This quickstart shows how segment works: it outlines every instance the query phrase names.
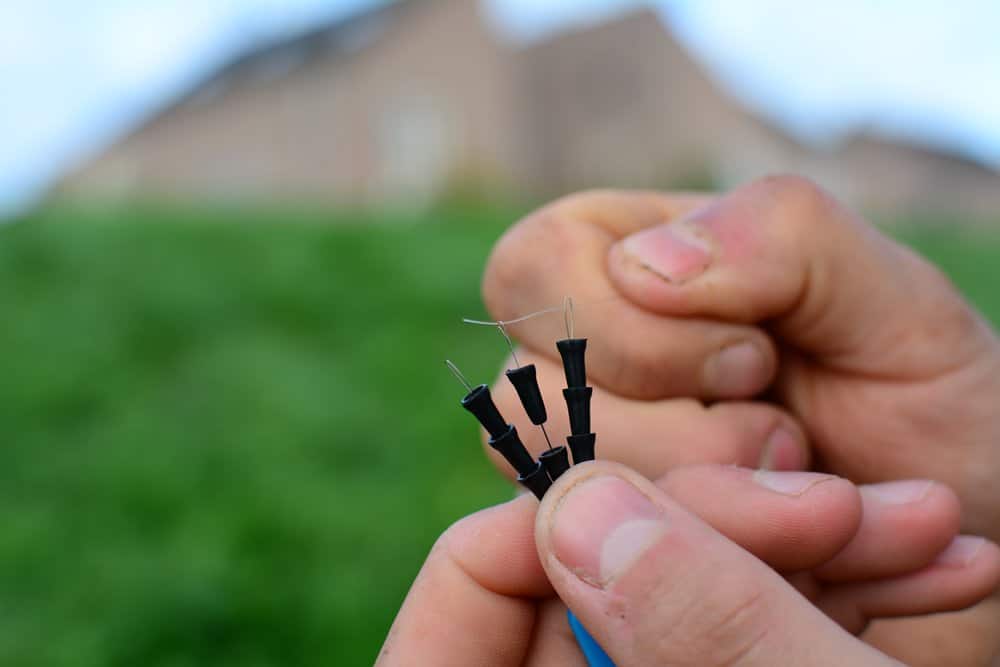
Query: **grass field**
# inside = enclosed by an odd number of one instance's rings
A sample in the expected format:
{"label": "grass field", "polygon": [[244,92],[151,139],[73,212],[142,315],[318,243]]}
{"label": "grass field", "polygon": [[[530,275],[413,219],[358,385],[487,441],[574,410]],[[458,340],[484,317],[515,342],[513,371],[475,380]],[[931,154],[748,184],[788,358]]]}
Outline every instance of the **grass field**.
{"label": "grass field", "polygon": [[[371,663],[405,590],[436,535],[455,518],[510,494],[482,460],[472,422],[455,404],[462,391],[441,364],[450,355],[475,378],[491,378],[503,352],[494,334],[462,327],[460,316],[481,314],[477,280],[488,249],[513,212],[456,210],[419,219],[378,220],[308,211],[141,208],[128,211],[54,209],[0,229],[0,443],[0,664],[26,666],[351,665]],[[943,265],[995,321],[1000,317],[1000,232],[957,235],[939,229],[904,235]]]}

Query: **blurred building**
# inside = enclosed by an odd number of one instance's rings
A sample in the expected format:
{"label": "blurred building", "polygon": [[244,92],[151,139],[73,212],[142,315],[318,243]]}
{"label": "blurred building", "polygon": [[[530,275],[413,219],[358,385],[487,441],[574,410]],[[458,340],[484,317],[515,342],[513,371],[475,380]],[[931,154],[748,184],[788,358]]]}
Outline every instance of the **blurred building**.
{"label": "blurred building", "polygon": [[56,189],[63,196],[279,197],[358,202],[393,200],[420,201],[467,189],[549,195],[590,186],[702,187],[727,186],[771,171],[793,171],[812,176],[855,205],[878,212],[943,210],[979,213],[1000,210],[1000,173],[958,156],[862,134],[830,151],[802,145],[731,98],[683,49],[653,11],[640,11],[600,25],[566,32],[528,46],[513,46],[494,34],[474,0],[404,0],[245,54],[218,71],[101,155],[68,175]]}

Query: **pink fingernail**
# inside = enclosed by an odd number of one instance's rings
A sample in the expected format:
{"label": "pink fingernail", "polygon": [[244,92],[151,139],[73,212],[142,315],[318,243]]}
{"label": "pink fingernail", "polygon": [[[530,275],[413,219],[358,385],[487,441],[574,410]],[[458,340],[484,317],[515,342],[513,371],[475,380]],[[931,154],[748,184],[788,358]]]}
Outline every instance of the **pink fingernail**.
{"label": "pink fingernail", "polygon": [[760,485],[768,489],[787,496],[800,496],[818,484],[837,478],[833,476],[814,473],[800,472],[776,472],[765,470],[758,470],[753,475],[753,480]]}
{"label": "pink fingernail", "polygon": [[712,248],[702,230],[685,221],[680,221],[648,228],[625,239],[622,246],[625,254],[644,268],[658,275],[667,281],[681,283],[692,279],[703,273],[712,262]]}
{"label": "pink fingernail", "polygon": [[763,448],[758,468],[765,470],[780,471],[800,470],[805,467],[806,457],[803,445],[790,429],[782,426],[774,430],[768,438]]}
{"label": "pink fingernail", "polygon": [[866,495],[871,496],[886,504],[901,505],[919,502],[927,496],[935,483],[929,480],[902,480],[868,485],[861,487],[861,492]]}
{"label": "pink fingernail", "polygon": [[602,476],[586,480],[573,487],[562,499],[553,516],[552,543],[555,555],[567,568],[589,584],[603,587],[628,569],[667,529],[667,524],[659,509],[643,493],[622,478],[610,476]]}
{"label": "pink fingernail", "polygon": [[939,554],[935,560],[935,564],[961,568],[969,566],[974,560],[986,542],[985,538],[972,536],[957,536],[946,549]]}
{"label": "pink fingernail", "polygon": [[763,353],[757,345],[749,341],[744,341],[721,349],[706,361],[703,371],[703,383],[707,391],[715,395],[724,396],[737,396],[758,391],[767,380],[769,368]]}

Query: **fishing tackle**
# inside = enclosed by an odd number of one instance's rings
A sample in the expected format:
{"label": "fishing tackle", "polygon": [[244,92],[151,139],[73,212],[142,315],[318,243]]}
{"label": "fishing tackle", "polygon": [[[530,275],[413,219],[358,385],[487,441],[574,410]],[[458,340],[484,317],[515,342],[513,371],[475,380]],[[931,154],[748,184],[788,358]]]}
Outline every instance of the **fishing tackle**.
{"label": "fishing tackle", "polygon": [[[450,360],[445,362],[468,392],[460,404],[474,415],[489,434],[488,444],[498,451],[518,473],[518,482],[529,488],[540,501],[551,484],[570,467],[569,454],[565,446],[553,447],[545,426],[548,416],[537,378],[535,364],[520,365],[514,344],[507,331],[507,325],[556,310],[547,309],[518,319],[509,321],[485,322],[465,319],[465,323],[496,326],[508,345],[515,368],[506,370],[505,375],[513,386],[530,421],[540,428],[549,448],[535,461],[522,443],[514,426],[506,422],[494,403],[487,385],[473,386]],[[587,385],[585,356],[588,339],[574,337],[573,299],[566,297],[563,307],[567,337],[555,344],[562,360],[567,385],[563,390],[570,423],[570,433],[566,438],[574,465],[595,459],[596,434],[591,430],[590,407],[593,389]],[[613,662],[593,639],[572,612],[567,610],[570,627],[590,667],[614,667]]]}

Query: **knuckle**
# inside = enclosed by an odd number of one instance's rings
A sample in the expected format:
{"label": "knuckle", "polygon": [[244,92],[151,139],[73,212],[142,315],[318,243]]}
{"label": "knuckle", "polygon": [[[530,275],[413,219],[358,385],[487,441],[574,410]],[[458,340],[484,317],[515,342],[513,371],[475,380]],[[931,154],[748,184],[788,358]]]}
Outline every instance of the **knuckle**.
{"label": "knuckle", "polygon": [[839,210],[839,206],[833,197],[817,183],[806,177],[794,174],[777,174],[762,179],[754,185],[762,190],[771,204],[787,223],[799,228],[804,227],[810,228],[824,223],[836,217],[835,213]]}
{"label": "knuckle", "polygon": [[443,563],[448,567],[463,573],[467,578],[481,585],[482,580],[481,576],[477,576],[477,570],[474,557],[470,560],[472,553],[469,549],[470,541],[475,541],[480,531],[478,522],[475,514],[471,514],[454,521],[436,540],[427,558],[427,563],[436,562],[436,567],[441,567]]}
{"label": "knuckle", "polygon": [[[927,345],[939,346],[943,340],[953,342],[951,358],[955,368],[960,368],[980,357],[982,350],[981,344],[993,339],[979,312],[966,300],[943,270],[915,252],[902,246],[897,246],[905,253],[904,272],[910,278],[906,283],[907,289],[918,290],[911,303],[923,304],[916,310],[919,326],[900,330],[897,343],[901,346],[909,344],[915,335]],[[921,351],[933,358],[940,356],[931,354],[933,350],[922,347]],[[941,372],[950,370],[949,364]]]}
{"label": "knuckle", "polygon": [[548,305],[539,302],[539,296],[553,297],[550,292],[560,292],[554,286],[595,269],[595,235],[586,231],[591,227],[599,227],[607,211],[627,209],[634,196],[626,191],[610,190],[586,190],[562,197],[523,218],[509,229],[496,244],[487,262],[482,285],[483,299],[488,309],[495,317],[506,319],[519,312]]}
{"label": "knuckle", "polygon": [[468,517],[464,517],[455,521],[447,527],[443,533],[436,539],[430,551],[430,557],[444,557],[450,559],[454,559],[454,545],[460,532],[464,530]]}
{"label": "knuckle", "polygon": [[694,600],[678,624],[670,632],[660,636],[654,647],[654,654],[664,663],[695,664],[706,667],[732,667],[750,662],[767,635],[773,616],[770,599],[760,584],[746,583],[718,590],[719,595],[707,596]]}
{"label": "knuckle", "polygon": [[766,438],[771,433],[783,422],[780,411],[763,405],[752,413],[743,413],[733,410],[733,404],[723,402],[713,404],[704,408],[706,436],[706,441],[702,454],[704,460],[711,463],[744,466],[756,466],[760,459]]}
{"label": "knuckle", "polygon": [[614,371],[614,377],[610,379],[613,387],[630,387],[629,393],[640,398],[649,398],[658,397],[663,393],[664,376],[670,377],[671,373],[664,373],[665,362],[664,355],[656,346],[642,345],[629,340],[617,350],[617,357],[611,367]]}
{"label": "knuckle", "polygon": [[963,297],[949,277],[938,267],[925,260],[921,259],[926,278],[926,282],[929,287],[926,291],[931,293],[931,312],[939,313],[938,321],[948,328],[954,330],[959,340],[965,339],[970,333],[979,329],[980,321],[978,314]]}
{"label": "knuckle", "polygon": [[970,310],[967,302],[949,276],[938,266],[916,252],[904,246],[898,246],[906,253],[913,266],[911,273],[917,279],[923,291],[933,290],[932,295],[939,301],[938,305],[944,306],[947,312],[958,314],[968,314]]}
{"label": "knuckle", "polygon": [[683,381],[684,371],[677,367],[677,360],[672,357],[669,350],[645,344],[643,340],[630,337],[620,341],[613,347],[601,348],[604,363],[601,368],[601,374],[597,379],[601,385],[613,389],[617,394],[634,399],[655,400],[676,394]]}
{"label": "knuckle", "polygon": [[606,188],[593,188],[579,191],[560,197],[541,210],[563,214],[572,213],[581,210],[589,210],[604,203],[608,200],[623,195],[622,191]]}
{"label": "knuckle", "polygon": [[561,262],[572,256],[579,243],[579,231],[583,221],[557,202],[524,218],[507,231],[496,244],[487,262],[483,280],[483,296],[486,307],[494,316],[503,319],[516,314],[515,310],[530,307],[532,297],[539,293],[539,284],[559,274]]}
{"label": "knuckle", "polygon": [[806,208],[819,208],[829,204],[830,197],[822,187],[809,178],[795,174],[777,174],[765,178],[764,183],[782,199],[790,203]]}

